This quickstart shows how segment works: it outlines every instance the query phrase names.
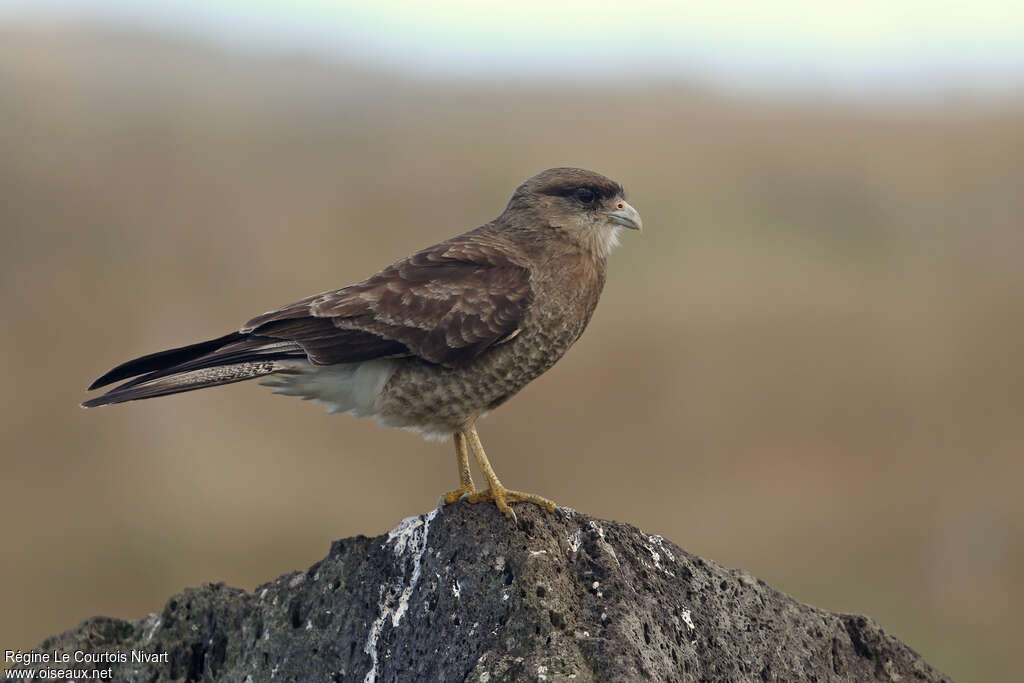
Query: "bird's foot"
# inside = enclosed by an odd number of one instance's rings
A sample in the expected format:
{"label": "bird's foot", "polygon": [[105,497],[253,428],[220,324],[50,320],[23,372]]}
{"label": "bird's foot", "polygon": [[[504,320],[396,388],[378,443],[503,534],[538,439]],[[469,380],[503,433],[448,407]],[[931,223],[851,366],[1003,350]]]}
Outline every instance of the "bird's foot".
{"label": "bird's foot", "polygon": [[461,486],[460,488],[444,493],[441,497],[441,503],[445,505],[451,504],[468,497],[472,496],[475,492],[475,491],[471,484],[470,486]]}
{"label": "bird's foot", "polygon": [[532,503],[542,507],[553,513],[557,505],[552,501],[537,495],[508,489],[503,486],[499,485],[495,487],[491,487],[486,490],[473,493],[465,499],[470,503],[476,503],[488,501],[493,501],[496,505],[506,516],[515,521],[516,516],[509,503],[525,502]]}

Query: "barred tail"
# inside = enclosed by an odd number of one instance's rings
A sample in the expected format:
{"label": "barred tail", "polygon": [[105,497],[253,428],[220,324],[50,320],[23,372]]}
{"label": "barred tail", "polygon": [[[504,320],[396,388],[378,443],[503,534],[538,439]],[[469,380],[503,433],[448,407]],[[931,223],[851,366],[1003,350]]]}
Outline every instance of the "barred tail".
{"label": "barred tail", "polygon": [[168,395],[248,380],[288,370],[282,360],[305,359],[305,351],[294,342],[253,335],[235,333],[213,340],[145,356],[123,364],[110,371],[91,385],[90,389],[121,379],[136,377],[97,397],[80,404],[86,408]]}
{"label": "barred tail", "polygon": [[249,380],[275,373],[285,368],[280,362],[272,361],[254,361],[201,369],[165,376],[147,381],[122,385],[98,397],[85,401],[81,405],[88,408],[168,395]]}

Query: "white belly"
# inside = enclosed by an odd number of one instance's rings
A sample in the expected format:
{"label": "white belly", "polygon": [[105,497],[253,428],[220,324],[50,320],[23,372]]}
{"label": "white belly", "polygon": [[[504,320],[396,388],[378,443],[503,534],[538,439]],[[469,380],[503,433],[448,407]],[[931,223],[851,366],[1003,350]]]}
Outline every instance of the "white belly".
{"label": "white belly", "polygon": [[305,400],[312,400],[324,406],[328,413],[344,413],[359,417],[372,417],[384,426],[411,430],[430,440],[449,438],[453,432],[450,426],[441,422],[401,416],[391,413],[385,415],[381,409],[381,393],[398,366],[399,361],[391,359],[378,359],[369,361],[325,366],[316,366],[304,360],[277,361],[283,367],[280,372],[267,377],[260,384],[275,389],[272,393],[299,397]]}
{"label": "white belly", "polygon": [[328,413],[346,413],[359,417],[376,417],[379,411],[379,395],[395,369],[395,361],[382,359],[369,361],[325,366],[316,366],[306,361],[279,361],[285,369],[279,374],[271,375],[259,384],[274,388],[274,393],[300,397],[305,400],[313,400],[324,405]]}

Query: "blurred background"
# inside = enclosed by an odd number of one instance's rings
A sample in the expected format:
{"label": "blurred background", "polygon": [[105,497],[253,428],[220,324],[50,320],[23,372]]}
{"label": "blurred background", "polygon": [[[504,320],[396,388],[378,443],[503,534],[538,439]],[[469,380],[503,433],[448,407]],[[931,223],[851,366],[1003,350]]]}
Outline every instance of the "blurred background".
{"label": "blurred background", "polygon": [[502,480],[594,515],[628,521],[728,566],[743,567],[800,600],[826,609],[869,614],[957,680],[1011,680],[1024,606],[1024,459],[1024,267],[1024,7],[1001,3],[901,3],[898,15],[881,3],[540,3],[452,3],[0,1],[0,465],[3,473],[0,649],[26,649],[94,614],[139,619],[184,587],[217,580],[246,589],[322,558],[333,538],[386,532],[404,517],[427,511],[456,480],[451,447],[320,410],[249,384],[86,412],[77,407],[90,380],[129,357],[226,333],[251,316],[310,294],[359,280],[407,253],[494,218],[518,183],[547,166],[591,167],[624,182],[646,225],[612,256],[606,292],[587,333],[559,365],[482,423],[481,433]]}

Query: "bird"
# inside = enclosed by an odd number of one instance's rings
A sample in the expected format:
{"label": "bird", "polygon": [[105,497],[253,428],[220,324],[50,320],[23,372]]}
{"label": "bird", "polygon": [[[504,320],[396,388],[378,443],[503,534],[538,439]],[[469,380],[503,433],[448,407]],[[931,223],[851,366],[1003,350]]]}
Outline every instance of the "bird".
{"label": "bird", "polygon": [[[509,518],[516,519],[510,503],[532,503],[554,512],[555,502],[538,495],[506,488],[492,469],[475,424],[553,366],[580,337],[591,318],[605,283],[607,260],[623,229],[642,231],[642,221],[619,183],[590,170],[563,167],[547,169],[518,185],[502,213],[490,222],[421,250],[352,285],[317,294],[253,318],[235,331],[213,339],[157,352],[122,363],[92,382],[89,391],[128,380],[81,405],[87,408],[151,398],[256,379],[277,393],[320,402],[328,412],[375,418],[381,425],[411,430],[429,439],[453,439],[460,485],[440,497],[442,504],[492,502]],[[468,461],[471,452],[486,482],[486,488],[476,489]]]}

